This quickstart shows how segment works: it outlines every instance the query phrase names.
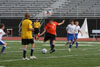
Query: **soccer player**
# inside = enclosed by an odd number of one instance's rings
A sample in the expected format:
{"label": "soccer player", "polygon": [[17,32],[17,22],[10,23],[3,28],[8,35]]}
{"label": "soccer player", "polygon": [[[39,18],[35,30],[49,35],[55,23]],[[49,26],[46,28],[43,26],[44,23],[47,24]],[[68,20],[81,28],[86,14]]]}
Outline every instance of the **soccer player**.
{"label": "soccer player", "polygon": [[78,33],[80,32],[82,36],[83,35],[80,29],[79,22],[77,20],[75,23],[76,27],[74,36],[74,40],[72,44],[73,45],[75,41],[76,43],[76,48],[78,48],[78,39],[77,41],[78,37]]}
{"label": "soccer player", "polygon": [[66,27],[67,36],[67,40],[68,42],[66,43],[70,44],[69,47],[68,51],[70,52],[72,47],[72,43],[74,39],[75,30],[76,26],[74,23],[74,20],[70,20],[70,24]]}
{"label": "soccer player", "polygon": [[48,24],[46,25],[44,30],[40,35],[40,36],[44,34],[46,32],[48,33],[45,34],[44,41],[45,42],[49,40],[50,40],[50,44],[51,48],[50,53],[51,53],[55,52],[55,48],[54,50],[55,46],[56,40],[55,42],[56,38],[56,26],[61,25],[66,21],[64,20],[60,23],[58,23],[52,19],[48,22],[50,23],[46,23]]}
{"label": "soccer player", "polygon": [[40,27],[40,23],[37,18],[36,20],[33,24],[34,30],[34,34],[35,40],[38,40],[39,38]]}
{"label": "soccer player", "polygon": [[0,54],[3,53],[7,45],[7,43],[2,40],[3,35],[7,35],[6,34],[3,30],[5,29],[5,25],[4,24],[0,24],[0,45],[3,45],[2,50],[1,48]]}
{"label": "soccer player", "polygon": [[30,19],[30,15],[31,14],[27,13],[25,14],[25,18],[22,22],[22,29],[21,33],[22,45],[24,45],[23,56],[23,60],[29,60],[29,58],[26,57],[27,47],[28,49],[28,44],[31,44],[33,46],[31,48],[30,59],[34,59],[37,57],[33,56],[34,48],[35,45],[33,39],[32,35],[32,31],[34,31],[34,28],[32,26],[32,21]]}

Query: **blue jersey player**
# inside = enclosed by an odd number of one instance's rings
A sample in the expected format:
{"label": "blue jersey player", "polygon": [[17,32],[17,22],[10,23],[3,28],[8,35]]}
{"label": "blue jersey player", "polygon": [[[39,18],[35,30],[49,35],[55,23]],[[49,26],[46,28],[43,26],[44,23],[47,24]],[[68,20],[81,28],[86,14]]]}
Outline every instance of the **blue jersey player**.
{"label": "blue jersey player", "polygon": [[3,31],[5,28],[4,24],[0,24],[0,45],[3,45],[2,50],[1,48],[0,54],[4,52],[5,49],[7,44],[2,40],[3,35],[5,35],[7,34]]}
{"label": "blue jersey player", "polygon": [[71,20],[69,25],[66,27],[67,35],[67,40],[68,42],[66,43],[70,44],[69,47],[68,51],[71,51],[72,45],[73,40],[74,42],[74,37],[76,25],[74,25],[74,20]]}
{"label": "blue jersey player", "polygon": [[76,48],[78,48],[78,34],[80,31],[81,35],[83,35],[80,29],[79,22],[77,21],[75,22],[76,28],[75,29],[74,40],[72,44],[74,44],[75,41],[76,43]]}

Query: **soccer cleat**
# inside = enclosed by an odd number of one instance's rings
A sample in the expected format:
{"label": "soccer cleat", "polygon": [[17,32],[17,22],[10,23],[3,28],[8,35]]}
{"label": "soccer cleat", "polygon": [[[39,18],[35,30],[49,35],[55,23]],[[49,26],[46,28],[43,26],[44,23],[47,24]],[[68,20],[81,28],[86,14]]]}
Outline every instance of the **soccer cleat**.
{"label": "soccer cleat", "polygon": [[30,59],[26,57],[27,58],[23,58],[23,60],[30,60]]}
{"label": "soccer cleat", "polygon": [[31,61],[32,59],[36,59],[38,57],[34,56],[30,56]]}
{"label": "soccer cleat", "polygon": [[0,54],[5,54],[3,55],[7,54],[4,52],[0,52]]}
{"label": "soccer cleat", "polygon": [[71,52],[71,48],[69,48],[68,51]]}
{"label": "soccer cleat", "polygon": [[78,46],[75,47],[78,48]]}
{"label": "soccer cleat", "polygon": [[50,53],[56,52],[55,51],[55,49],[51,50],[50,49]]}

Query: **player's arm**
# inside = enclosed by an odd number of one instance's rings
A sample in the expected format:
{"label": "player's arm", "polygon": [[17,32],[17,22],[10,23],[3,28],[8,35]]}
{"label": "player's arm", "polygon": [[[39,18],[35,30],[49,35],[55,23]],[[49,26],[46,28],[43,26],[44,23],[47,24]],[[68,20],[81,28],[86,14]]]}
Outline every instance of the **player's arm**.
{"label": "player's arm", "polygon": [[39,31],[40,33],[40,28],[41,24],[39,22]]}
{"label": "player's arm", "polygon": [[41,36],[47,31],[45,30],[39,35]]}
{"label": "player's arm", "polygon": [[34,31],[34,28],[30,28],[27,30],[31,31]]}
{"label": "player's arm", "polygon": [[81,30],[78,31],[81,33],[82,37],[83,35],[83,34]]}
{"label": "player's arm", "polygon": [[1,32],[0,32],[1,35],[3,33]]}
{"label": "player's arm", "polygon": [[68,30],[68,25],[66,28],[67,35],[69,33]]}
{"label": "player's arm", "polygon": [[32,21],[31,23],[30,21],[28,30],[30,31],[34,31],[34,29],[32,25]]}
{"label": "player's arm", "polygon": [[64,24],[65,20],[64,20],[60,23],[57,24],[60,25]]}

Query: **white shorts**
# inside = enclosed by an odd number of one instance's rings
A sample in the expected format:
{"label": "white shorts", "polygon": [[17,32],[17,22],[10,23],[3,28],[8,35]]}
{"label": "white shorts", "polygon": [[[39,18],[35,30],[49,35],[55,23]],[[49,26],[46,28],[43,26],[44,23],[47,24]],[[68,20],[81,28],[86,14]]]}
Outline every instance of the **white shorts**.
{"label": "white shorts", "polygon": [[0,45],[4,45],[5,43],[5,41],[1,40],[0,41]]}

